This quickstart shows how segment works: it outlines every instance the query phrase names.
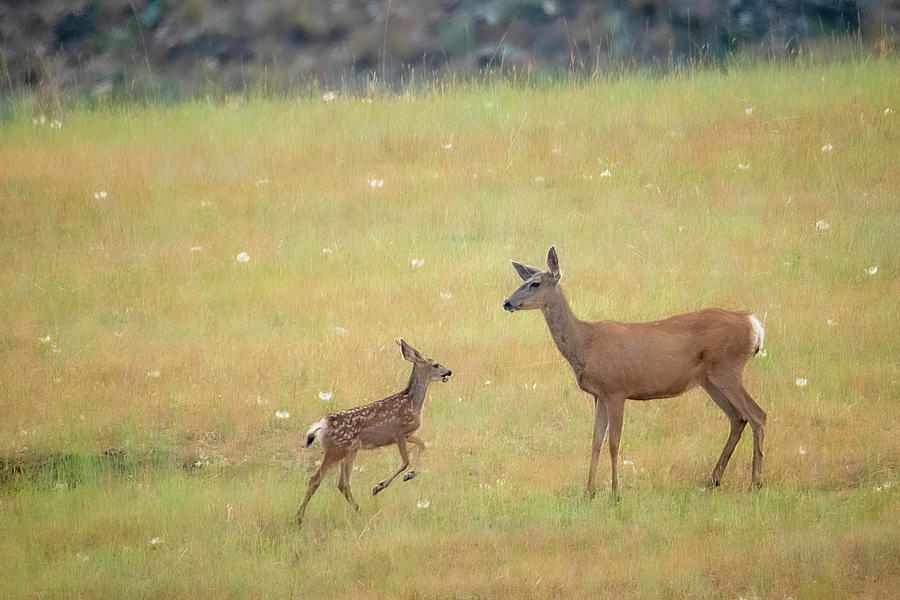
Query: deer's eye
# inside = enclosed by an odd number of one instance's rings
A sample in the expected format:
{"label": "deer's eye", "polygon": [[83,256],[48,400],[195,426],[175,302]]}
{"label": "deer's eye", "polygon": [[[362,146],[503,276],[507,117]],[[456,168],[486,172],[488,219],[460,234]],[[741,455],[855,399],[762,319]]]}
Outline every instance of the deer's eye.
{"label": "deer's eye", "polygon": [[540,283],[538,282],[533,282],[530,284],[530,288],[538,288],[540,285]]}

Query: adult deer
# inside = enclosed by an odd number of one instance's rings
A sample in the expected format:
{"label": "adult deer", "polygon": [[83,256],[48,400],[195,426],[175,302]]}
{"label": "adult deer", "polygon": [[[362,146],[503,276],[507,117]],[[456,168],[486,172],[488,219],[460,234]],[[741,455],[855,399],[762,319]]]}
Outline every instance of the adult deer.
{"label": "adult deer", "polygon": [[394,478],[407,469],[409,461],[406,445],[408,441],[418,447],[413,470],[408,471],[402,480],[407,481],[415,477],[419,459],[424,448],[424,442],[413,434],[420,426],[420,415],[429,383],[438,380],[446,382],[453,372],[433,360],[427,359],[401,339],[398,343],[404,359],[414,364],[407,387],[397,393],[377,401],[340,412],[330,414],[311,426],[307,433],[306,446],[310,446],[318,438],[325,452],[320,467],[309,481],[306,496],[296,515],[297,524],[301,523],[309,500],[318,488],[326,471],[341,461],[341,469],[338,481],[338,488],[349,503],[358,511],[358,506],[352,496],[349,484],[353,463],[359,449],[370,449],[393,444],[397,445],[402,461],[400,468],[390,476],[377,484],[373,490],[373,496],[389,485]]}
{"label": "adult deer", "polygon": [[552,245],[548,253],[546,271],[512,262],[514,268],[524,282],[502,305],[508,311],[538,309],[542,311],[556,346],[572,368],[580,388],[595,397],[595,413],[591,460],[586,492],[590,498],[596,493],[595,474],[600,450],[608,428],[611,463],[611,483],[613,494],[617,493],[617,458],[626,399],[643,400],[673,397],[700,384],[731,422],[730,433],[712,475],[712,482],[716,487],[748,421],[755,437],[750,486],[758,486],[761,472],[766,415],[742,386],[742,371],[748,359],[759,351],[764,339],[764,330],[758,319],[745,313],[712,308],[647,323],[624,323],[613,321],[590,322],[579,320],[573,313],[559,284],[561,276],[556,249]]}

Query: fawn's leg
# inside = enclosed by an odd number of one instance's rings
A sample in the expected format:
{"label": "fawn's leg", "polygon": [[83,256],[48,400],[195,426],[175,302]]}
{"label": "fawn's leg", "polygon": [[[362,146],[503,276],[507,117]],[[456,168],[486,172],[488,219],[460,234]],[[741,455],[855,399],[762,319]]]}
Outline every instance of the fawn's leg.
{"label": "fawn's leg", "polygon": [[346,499],[357,512],[360,508],[353,498],[351,492],[349,482],[352,472],[352,468],[357,452],[356,450],[353,450],[345,457],[341,465],[341,472],[338,481],[338,488]]}
{"label": "fawn's leg", "polygon": [[409,464],[408,454],[406,448],[406,438],[400,438],[397,442],[398,447],[402,461],[400,468],[388,478],[378,483],[373,489],[373,495],[375,495],[390,484],[393,479],[407,468]]}
{"label": "fawn's leg", "polygon": [[425,445],[421,439],[411,434],[406,436],[406,441],[416,445],[418,449],[414,460],[412,469],[403,476],[403,481],[407,481],[413,478],[418,474],[416,470],[418,467],[419,461]]}
{"label": "fawn's leg", "polygon": [[314,475],[310,478],[306,495],[295,517],[297,524],[301,524],[308,502],[319,486],[326,472],[340,460],[342,456],[331,454],[330,456],[326,451],[319,468]]}

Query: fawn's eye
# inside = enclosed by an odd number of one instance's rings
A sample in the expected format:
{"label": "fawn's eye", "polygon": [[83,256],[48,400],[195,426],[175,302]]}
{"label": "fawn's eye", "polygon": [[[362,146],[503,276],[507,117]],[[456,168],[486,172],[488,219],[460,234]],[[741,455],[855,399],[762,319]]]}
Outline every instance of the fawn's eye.
{"label": "fawn's eye", "polygon": [[538,282],[533,282],[530,284],[530,288],[538,288],[540,285],[540,283]]}

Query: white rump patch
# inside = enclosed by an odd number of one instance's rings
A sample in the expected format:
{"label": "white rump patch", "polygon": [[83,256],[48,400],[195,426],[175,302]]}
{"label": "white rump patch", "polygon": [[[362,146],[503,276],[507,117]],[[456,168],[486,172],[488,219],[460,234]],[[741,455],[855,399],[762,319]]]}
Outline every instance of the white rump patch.
{"label": "white rump patch", "polygon": [[750,315],[749,320],[752,328],[751,335],[751,346],[754,350],[754,353],[758,352],[763,348],[765,335],[765,331],[762,324],[755,315]]}
{"label": "white rump patch", "polygon": [[319,439],[320,433],[324,433],[327,429],[327,416],[319,421],[311,425],[307,432],[307,439],[310,435],[314,435],[316,439]]}

